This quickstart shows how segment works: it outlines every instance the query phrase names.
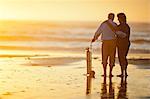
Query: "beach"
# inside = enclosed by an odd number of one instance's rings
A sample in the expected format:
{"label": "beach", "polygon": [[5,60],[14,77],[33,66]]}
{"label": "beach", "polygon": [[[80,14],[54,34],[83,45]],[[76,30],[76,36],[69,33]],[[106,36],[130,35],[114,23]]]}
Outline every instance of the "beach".
{"label": "beach", "polygon": [[[113,70],[114,77],[109,78],[108,76],[105,78],[101,76],[103,74],[103,70],[101,62],[100,40],[93,44],[92,57],[92,68],[95,72],[95,78],[90,78],[86,75],[87,71],[86,56],[85,48],[89,47],[89,42],[93,36],[96,29],[97,23],[82,24],[81,22],[68,24],[60,23],[26,22],[1,22],[0,25],[0,38],[1,36],[0,43],[0,99],[107,99],[150,99],[150,61],[149,32],[148,28],[144,28],[144,30],[140,30],[141,24],[133,28],[131,36],[131,46],[128,57],[128,63],[129,61],[128,70],[128,78],[122,78],[116,76],[120,73],[120,68],[118,60],[116,54],[116,64]],[[87,83],[89,83],[91,87],[90,88],[89,94],[86,94],[87,90]],[[107,70],[109,71],[109,67]]]}
{"label": "beach", "polygon": [[[122,82],[120,77],[115,76],[120,73],[120,69],[119,65],[117,61],[113,71],[114,77],[111,78],[111,83],[109,77],[106,77],[106,82],[104,85],[104,77],[100,76],[104,73],[102,71],[101,58],[94,54],[93,57],[97,57],[92,59],[92,68],[95,72],[95,78],[91,78],[91,92],[88,94],[86,94],[86,86],[87,82],[86,69],[86,58],[84,54],[71,54],[69,53],[64,55],[56,53],[48,54],[49,55],[17,56],[2,56],[0,59],[0,86],[1,84],[0,93],[0,98],[3,99],[78,99],[101,99],[105,98],[114,99],[147,99],[150,97],[150,93],[149,91],[150,87],[149,83],[150,79],[149,74],[150,76],[150,71],[149,66],[150,60],[144,60],[147,57],[141,57],[144,59],[140,62],[138,57],[130,55],[130,59],[131,63],[129,61],[128,72],[129,76],[127,78],[125,82]],[[140,63],[137,64],[137,59]],[[147,66],[149,68],[143,68]]]}

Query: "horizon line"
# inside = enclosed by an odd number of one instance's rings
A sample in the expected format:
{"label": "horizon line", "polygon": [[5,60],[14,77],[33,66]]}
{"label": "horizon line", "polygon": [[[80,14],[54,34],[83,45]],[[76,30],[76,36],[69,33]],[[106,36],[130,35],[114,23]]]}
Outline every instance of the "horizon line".
{"label": "horizon line", "polygon": [[[84,23],[89,22],[93,23],[102,22],[106,20],[98,20],[100,21],[92,20],[87,21],[89,20],[43,20],[29,19],[0,19],[0,21],[14,21],[18,22],[16,21],[20,22],[18,21],[22,22],[20,21],[29,22],[84,22],[82,23],[86,22]],[[145,22],[147,21],[128,21],[128,23],[146,23],[150,24],[150,21]]]}

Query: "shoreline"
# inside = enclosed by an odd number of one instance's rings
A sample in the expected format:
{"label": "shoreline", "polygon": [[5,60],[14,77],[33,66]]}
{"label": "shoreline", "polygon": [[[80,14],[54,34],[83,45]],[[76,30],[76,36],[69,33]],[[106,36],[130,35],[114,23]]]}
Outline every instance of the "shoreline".
{"label": "shoreline", "polygon": [[[47,99],[51,98],[56,99],[93,99],[104,97],[108,97],[112,96],[116,99],[121,96],[117,94],[124,94],[124,97],[128,97],[130,99],[141,97],[148,97],[148,94],[150,86],[147,86],[150,79],[148,79],[150,67],[146,69],[136,68],[139,67],[135,64],[129,64],[128,69],[129,77],[128,75],[126,87],[121,83],[121,78],[116,77],[117,74],[119,74],[120,68],[119,64],[117,62],[113,72],[114,76],[112,79],[112,84],[110,84],[110,80],[108,76],[106,79],[106,87],[103,83],[102,70],[101,61],[100,57],[96,58],[97,54],[93,56],[92,64],[93,68],[92,68],[95,72],[95,79],[91,79],[91,93],[86,96],[86,91],[87,77],[85,76],[86,72],[86,61],[85,54],[65,53],[59,53],[49,52],[45,57],[43,53],[29,56],[30,54],[22,56],[17,55],[11,58],[7,55],[3,55],[0,59],[0,84],[2,85],[0,91],[0,98],[5,99]],[[139,56],[131,55],[130,57],[134,58],[132,62],[137,63],[137,59],[138,59],[144,55]],[[102,93],[105,87],[108,91],[111,87],[113,92]],[[126,92],[120,92],[121,88],[125,88]],[[145,66],[142,62],[140,66],[141,67]],[[138,92],[140,94],[134,94]]]}

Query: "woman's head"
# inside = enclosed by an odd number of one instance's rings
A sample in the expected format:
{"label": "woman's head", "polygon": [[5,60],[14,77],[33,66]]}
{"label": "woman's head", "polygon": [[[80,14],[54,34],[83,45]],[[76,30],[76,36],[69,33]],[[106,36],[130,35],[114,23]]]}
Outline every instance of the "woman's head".
{"label": "woman's head", "polygon": [[126,15],[123,13],[118,13],[117,16],[120,23],[126,23]]}

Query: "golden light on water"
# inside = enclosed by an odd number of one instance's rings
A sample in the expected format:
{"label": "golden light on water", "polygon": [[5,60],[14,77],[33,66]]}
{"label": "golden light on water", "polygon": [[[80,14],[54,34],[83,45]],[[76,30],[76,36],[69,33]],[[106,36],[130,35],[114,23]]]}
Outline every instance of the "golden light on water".
{"label": "golden light on water", "polygon": [[[0,99],[89,99],[112,98],[117,99],[130,97],[131,99],[138,98],[149,98],[149,91],[150,87],[148,78],[150,74],[149,69],[149,61],[150,57],[149,50],[149,28],[147,23],[131,23],[132,32],[131,33],[131,48],[128,56],[129,64],[128,68],[129,76],[123,80],[122,78],[116,77],[120,72],[120,67],[119,62],[117,59],[113,71],[114,77],[108,77],[104,78],[101,76],[103,73],[103,66],[101,65],[102,59],[100,51],[100,47],[101,43],[99,41],[92,45],[92,70],[94,70],[96,74],[94,79],[87,78],[86,82],[86,57],[85,48],[88,47],[96,28],[100,22],[80,22],[83,21],[102,21],[106,19],[109,12],[113,12],[116,14],[119,12],[125,12],[127,16],[128,21],[145,22],[150,22],[149,14],[149,0],[78,0],[0,0],[0,86]],[[87,96],[85,95],[86,84],[90,86],[92,92]],[[107,69],[107,73],[109,73],[109,69]],[[114,21],[117,22],[117,17]],[[74,21],[72,22],[65,22],[67,21]],[[41,20],[39,21],[33,21],[35,20]]]}

